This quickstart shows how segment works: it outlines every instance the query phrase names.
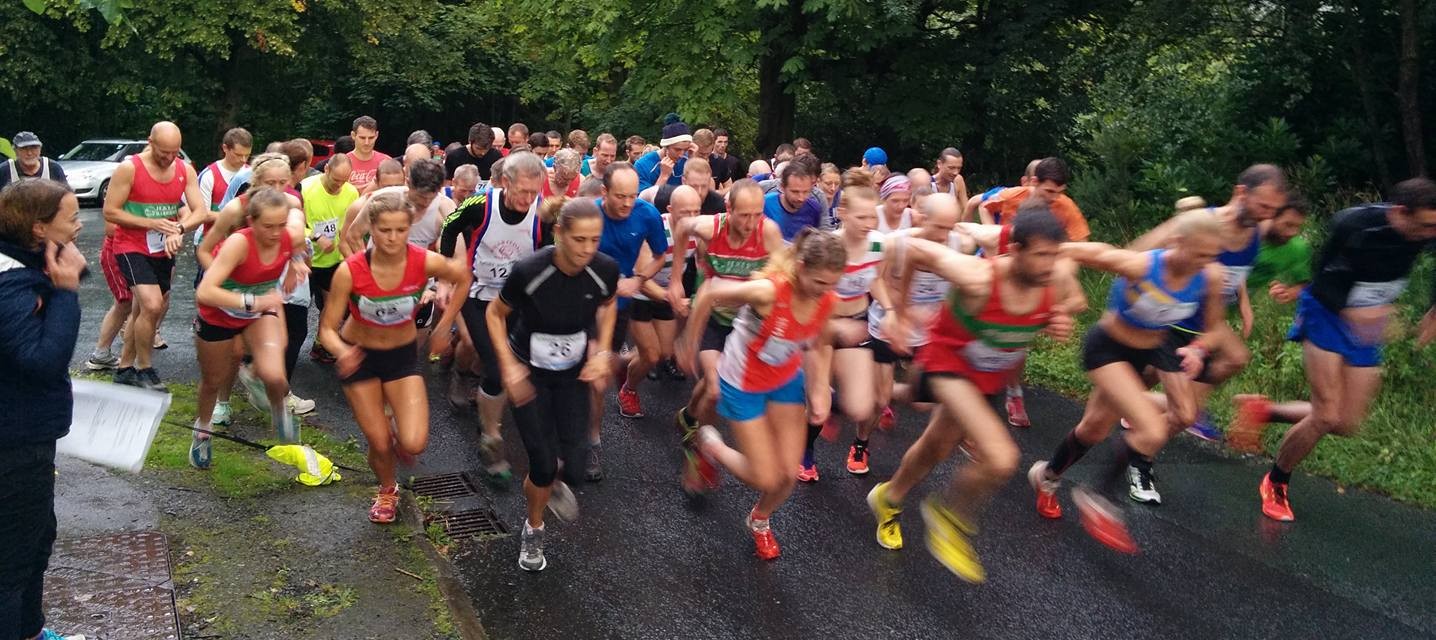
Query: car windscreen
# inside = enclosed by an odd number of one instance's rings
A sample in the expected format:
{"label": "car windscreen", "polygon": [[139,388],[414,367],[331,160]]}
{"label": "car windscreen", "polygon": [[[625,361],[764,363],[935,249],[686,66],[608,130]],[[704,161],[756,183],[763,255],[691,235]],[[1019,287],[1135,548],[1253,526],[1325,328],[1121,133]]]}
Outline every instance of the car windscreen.
{"label": "car windscreen", "polygon": [[128,153],[127,149],[133,145],[120,142],[83,142],[78,145],[59,158],[60,160],[75,161],[118,161],[124,154]]}

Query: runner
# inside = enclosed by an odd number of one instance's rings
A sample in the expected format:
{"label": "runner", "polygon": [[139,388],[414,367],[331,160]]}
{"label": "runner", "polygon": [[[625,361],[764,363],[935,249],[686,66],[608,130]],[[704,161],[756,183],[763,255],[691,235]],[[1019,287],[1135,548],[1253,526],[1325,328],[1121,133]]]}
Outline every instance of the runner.
{"label": "runner", "polygon": [[408,233],[410,243],[425,249],[437,248],[441,236],[443,223],[455,210],[454,203],[439,193],[442,187],[443,177],[442,166],[435,160],[424,158],[413,161],[404,171],[407,180],[403,186],[388,186],[380,188],[349,206],[345,220],[341,227],[342,239],[340,248],[345,257],[360,252],[366,247],[365,238],[369,232],[367,217],[360,214],[368,199],[382,193],[396,193],[404,195],[419,213]]}
{"label": "runner", "polygon": [[[837,210],[840,226],[836,233],[846,253],[844,272],[834,288],[836,300],[826,331],[833,341],[818,344],[804,368],[830,372],[827,378],[812,376],[807,395],[813,415],[828,415],[835,433],[839,413],[854,423],[857,430],[846,459],[846,469],[853,475],[868,474],[868,440],[876,424],[875,388],[878,374],[872,351],[866,347],[870,302],[881,308],[891,308],[891,302],[884,282],[878,277],[885,237],[873,229],[877,222],[877,194],[872,185],[870,173],[860,169],[849,172],[844,185],[844,197]],[[815,437],[823,428],[823,422],[807,423],[807,438],[797,480],[814,483],[819,477],[814,458]],[[839,411],[831,412],[833,386],[837,386]]]}
{"label": "runner", "polygon": [[115,224],[105,221],[105,235],[102,241],[99,259],[102,274],[114,300],[102,320],[95,348],[85,362],[87,370],[96,371],[114,370],[118,365],[120,356],[113,354],[113,342],[121,332],[126,320],[132,313],[132,295],[115,258],[114,251],[114,236],[118,228]]}
{"label": "runner", "polygon": [[[653,255],[662,255],[668,250],[669,242],[658,210],[647,202],[638,199],[639,174],[628,163],[614,163],[604,174],[604,196],[595,200],[604,214],[600,251],[616,261],[622,276],[617,286],[617,321],[609,343],[599,345],[600,350],[607,349],[617,354],[624,344],[631,311],[631,297],[642,290],[644,283],[652,278],[663,265],[657,261],[651,261],[641,270],[634,269],[642,247],[646,244]],[[589,481],[602,480],[600,435],[603,409],[603,393],[609,379],[605,378],[591,385],[590,446],[586,476]],[[616,377],[620,386],[625,382],[626,364],[616,357],[611,359],[611,377]]]}
{"label": "runner", "polygon": [[624,144],[625,154],[625,158],[630,164],[638,160],[646,151],[648,146],[646,141],[643,137],[636,135],[632,135],[625,139]]}
{"label": "runner", "polygon": [[351,173],[350,182],[362,193],[366,193],[366,187],[377,180],[381,163],[391,158],[387,154],[375,150],[378,134],[377,120],[369,116],[360,116],[354,120],[350,134],[354,141],[355,149],[347,154],[351,162]]}
{"label": "runner", "polygon": [[801,229],[808,227],[822,228],[827,218],[822,203],[813,193],[821,166],[817,159],[807,154],[789,162],[780,173],[778,189],[766,194],[763,209],[765,216],[778,224],[784,240],[791,242]]}
{"label": "runner", "polygon": [[[251,134],[243,128],[233,128],[226,132],[222,140],[221,148],[222,156],[220,160],[212,163],[199,173],[198,178],[203,207],[209,213],[201,229],[196,232],[194,242],[197,247],[202,241],[203,234],[213,226],[215,216],[224,204],[224,197],[230,183],[238,172],[247,166],[253,143]],[[195,283],[197,287],[203,272],[197,272]]]}
{"label": "runner", "polygon": [[[670,283],[674,260],[673,226],[701,214],[701,201],[696,190],[686,184],[673,189],[661,217],[665,236],[670,241],[667,250],[657,259],[662,263],[653,277],[645,282],[630,304],[630,327],[637,354],[620,363],[627,371],[619,376],[624,382],[620,385],[617,396],[620,415],[626,418],[644,417],[637,389],[639,384],[660,363],[669,368],[676,368],[672,361],[678,329],[674,309],[667,301],[667,289]],[[645,243],[635,264],[635,272],[648,272],[650,262],[655,260],[653,250]],[[686,262],[696,253],[696,242],[690,240],[680,261]],[[668,370],[665,375],[674,377]]]}
{"label": "runner", "polygon": [[477,166],[470,164],[464,164],[455,169],[449,186],[445,187],[442,194],[457,205],[472,196],[478,190],[480,183],[480,175]]}
{"label": "runner", "polygon": [[582,480],[588,452],[584,429],[590,408],[586,387],[600,383],[611,374],[613,354],[604,347],[613,342],[620,266],[611,258],[597,251],[606,221],[600,207],[592,200],[573,200],[562,208],[555,226],[555,246],[542,249],[512,264],[512,271],[486,313],[489,334],[508,338],[493,340],[514,417],[529,457],[529,472],[524,484],[528,515],[521,532],[520,567],[528,572],[546,569],[544,511],[547,506],[559,520],[572,521],[579,511],[571,486]]}
{"label": "runner", "polygon": [[742,178],[739,158],[728,153],[730,138],[727,129],[717,128],[714,132],[714,150],[708,159],[711,165],[716,187],[721,193],[727,193],[733,182]]}
{"label": "runner", "polygon": [[879,191],[881,202],[877,223],[877,230],[884,234],[921,225],[921,214],[914,211],[910,206],[912,199],[912,183],[908,177],[903,175],[893,175],[883,182]]}
{"label": "runner", "polygon": [[[791,493],[795,480],[792,470],[801,459],[806,419],[803,350],[831,339],[827,322],[837,301],[833,289],[843,274],[847,254],[838,235],[811,228],[800,231],[791,248],[780,252],[750,281],[736,282],[721,279],[703,284],[695,298],[693,316],[678,349],[678,361],[691,373],[697,371],[695,358],[704,329],[715,305],[741,307],[718,363],[721,391],[719,413],[728,420],[741,452],[726,445],[713,425],[704,425],[697,434],[695,447],[709,464],[717,463],[758,492],[760,497],[745,521],[753,535],[757,556],[765,560],[777,559],[781,552],[770,525],[770,517]],[[692,464],[686,466],[684,486],[697,486]],[[817,379],[827,379],[820,365],[811,372]]]}
{"label": "runner", "polygon": [[580,187],[580,196],[596,195],[601,193],[602,177],[609,166],[615,161],[618,147],[618,142],[614,136],[608,133],[602,133],[597,137],[592,159],[587,163],[587,176],[583,181]]}
{"label": "runner", "polygon": [[[996,186],[982,193],[970,196],[964,206],[962,221],[966,223],[977,223],[985,225],[999,224],[993,213],[981,206],[991,199],[1009,188],[1001,186]],[[1034,174],[1037,166],[1041,163],[1042,159],[1035,159],[1028,163],[1019,181],[1019,187],[1033,186]]]}
{"label": "runner", "polygon": [[[480,122],[474,124],[469,128],[466,145],[445,156],[444,165],[446,176],[452,180],[457,180],[457,171],[460,167],[472,164],[477,168],[477,177],[485,181],[489,180],[492,174],[491,170],[494,163],[504,156],[493,145],[495,138],[493,130],[489,125]],[[457,203],[463,198],[455,198]]]}
{"label": "runner", "polygon": [[577,197],[581,183],[580,170],[583,164],[583,159],[574,149],[559,149],[551,159],[552,169],[550,179],[546,180],[543,195],[547,197],[558,195],[569,197]]}
{"label": "runner", "polygon": [[471,238],[463,245],[473,247],[468,255],[473,277],[467,299],[462,302],[463,331],[478,356],[481,369],[477,404],[480,426],[480,452],[486,473],[497,480],[506,481],[510,473],[508,461],[504,458],[501,422],[506,401],[504,385],[494,339],[488,328],[486,313],[505,285],[516,262],[533,254],[543,243],[543,231],[538,215],[542,200],[541,191],[546,174],[541,160],[533,153],[513,152],[503,160],[502,175],[506,188],[494,187],[469,199],[446,230],[444,244],[473,228]]}
{"label": "runner", "polygon": [[527,126],[522,123],[512,123],[508,129],[506,135],[510,152],[503,154],[506,156],[510,153],[517,147],[521,145],[528,145],[530,140],[530,132]]}
{"label": "runner", "polygon": [[676,114],[667,114],[660,142],[661,150],[646,153],[633,162],[632,167],[639,175],[639,192],[654,185],[669,184],[677,185],[682,184],[682,177],[687,159],[687,153],[694,144],[688,126],[681,121]]}
{"label": "runner", "polygon": [[[920,268],[951,284],[944,310],[937,313],[930,330],[930,341],[918,350],[916,360],[923,371],[919,394],[939,404],[922,435],[909,449],[891,480],[875,485],[866,499],[878,523],[877,543],[887,549],[900,549],[903,544],[899,519],[902,501],[961,442],[974,457],[958,470],[944,492],[931,494],[922,504],[928,550],[953,573],[970,582],[983,582],[986,574],[968,539],[977,532],[977,519],[986,503],[1017,469],[1020,451],[996,414],[990,408],[986,398],[1003,390],[1009,371],[1019,365],[1032,340],[1041,332],[1063,341],[1069,339],[1074,323],[1068,310],[1086,306],[1072,263],[1059,257],[1066,230],[1044,207],[1027,210],[1012,229],[1011,250],[1003,256],[983,258],[961,254],[944,245],[898,235],[892,242],[904,244],[905,257],[899,291],[909,291]],[[898,301],[891,325],[899,335],[907,332],[909,313],[905,300]],[[941,195],[956,216],[957,199],[948,192]]]}
{"label": "runner", "polygon": [[[399,499],[395,472],[397,460],[413,460],[427,447],[429,428],[429,408],[418,353],[415,319],[429,278],[439,278],[453,285],[455,298],[436,325],[435,340],[428,346],[431,354],[442,348],[471,278],[462,259],[448,259],[410,243],[407,233],[416,212],[411,202],[398,193],[383,193],[371,198],[365,208],[374,248],[350,256],[335,269],[329,303],[322,316],[318,338],[338,359],[336,366],[346,397],[368,442],[368,462],[380,484],[368,517],[374,523],[392,523],[396,518]],[[392,419],[384,414],[386,405],[392,412]]]}
{"label": "runner", "polygon": [[[681,222],[673,228],[675,246],[687,246],[689,237],[698,240],[702,279],[744,282],[765,265],[769,256],[785,250],[778,224],[762,215],[764,197],[761,190],[752,180],[739,180],[729,191],[730,212],[724,215],[702,215]],[[689,466],[697,465],[703,477],[711,482],[715,480],[711,466],[705,467],[693,447],[693,439],[700,424],[711,424],[717,421],[715,410],[720,394],[718,362],[738,311],[737,307],[717,306],[704,323],[688,316],[689,302],[682,285],[685,267],[684,263],[675,263],[668,289],[668,302],[679,314],[687,317],[687,332],[699,324],[703,333],[698,352],[700,379],[692,390],[688,404],[676,413],[676,422],[683,437],[684,450]],[[694,484],[689,490],[698,490]]]}
{"label": "runner", "polygon": [[960,151],[954,147],[943,148],[939,155],[931,180],[932,189],[936,193],[947,193],[957,198],[959,203],[965,203],[969,200],[967,184],[961,174],[964,160]]}
{"label": "runner", "polygon": [[121,162],[113,174],[103,207],[105,221],[117,225],[113,243],[115,259],[133,297],[132,311],[126,326],[122,352],[114,377],[114,383],[164,391],[165,387],[151,361],[159,320],[166,309],[176,256],[183,246],[184,234],[200,226],[209,214],[202,208],[203,196],[186,162],[178,161],[182,138],[179,128],[171,122],[161,121],[151,128],[147,149]]}
{"label": "runner", "polygon": [[1286,205],[1269,221],[1263,222],[1261,226],[1261,246],[1249,279],[1259,287],[1265,286],[1268,293],[1277,303],[1286,304],[1296,301],[1312,278],[1311,260],[1312,250],[1308,242],[1300,233],[1310,208],[1308,201],[1299,193],[1289,190]]}
{"label": "runner", "polygon": [[582,177],[586,177],[590,175],[591,171],[591,166],[593,159],[589,154],[591,147],[591,142],[587,132],[580,129],[575,129],[570,131],[567,137],[567,141],[568,147],[574,150],[579,156],[581,160],[580,167],[580,173]]}
{"label": "runner", "polygon": [[[322,317],[324,306],[333,277],[343,258],[339,245],[342,235],[346,210],[360,197],[357,189],[350,183],[351,165],[347,155],[333,157],[318,178],[309,182],[302,190],[302,202],[306,217],[306,233],[312,246],[311,269],[311,289],[315,305]],[[336,358],[324,348],[321,340],[315,340],[310,352],[310,358],[321,363],[333,364]]]}
{"label": "runner", "polygon": [[1059,445],[1049,461],[1037,461],[1027,475],[1037,495],[1037,512],[1045,518],[1061,518],[1061,509],[1055,494],[1062,475],[1091,448],[1106,438],[1118,418],[1125,418],[1133,427],[1120,436],[1113,459],[1101,477],[1100,492],[1077,486],[1072,492],[1086,531],[1100,542],[1123,553],[1136,553],[1137,547],[1127,532],[1120,510],[1106,499],[1127,475],[1128,465],[1147,468],[1170,436],[1170,428],[1155,405],[1145,395],[1141,371],[1158,364],[1160,349],[1168,334],[1167,326],[1202,311],[1206,318],[1202,336],[1176,351],[1188,378],[1172,377],[1173,382],[1183,384],[1200,373],[1207,344],[1229,329],[1223,311],[1223,270],[1215,261],[1220,251],[1221,228],[1216,218],[1204,212],[1194,211],[1179,215],[1170,248],[1138,253],[1100,243],[1070,243],[1063,245],[1063,254],[1088,267],[1116,273],[1106,313],[1087,333],[1083,347],[1083,364],[1094,387],[1081,420]]}
{"label": "runner", "polygon": [[[211,467],[211,437],[199,429],[208,429],[220,391],[231,387],[238,366],[233,339],[241,334],[253,358],[252,369],[264,386],[272,423],[281,442],[299,443],[299,424],[284,402],[290,394],[284,364],[285,327],[281,319],[283,296],[308,274],[303,266],[305,246],[302,231],[289,223],[293,203],[281,190],[262,186],[237,199],[249,225],[231,234],[227,230],[221,245],[212,233],[204,247],[215,247],[195,296],[197,313],[194,323],[196,354],[201,376],[197,399],[195,427],[189,453],[189,463],[200,470]],[[285,277],[287,263],[295,265]]]}
{"label": "runner", "polygon": [[[1341,211],[1331,219],[1329,239],[1319,254],[1315,279],[1299,296],[1297,315],[1287,338],[1302,343],[1304,368],[1311,391],[1311,412],[1289,429],[1280,444],[1271,470],[1262,479],[1259,486],[1263,514],[1276,521],[1294,521],[1288,486],[1292,472],[1326,435],[1355,436],[1380,385],[1383,337],[1395,309],[1394,303],[1406,287],[1416,258],[1436,240],[1436,184],[1426,178],[1412,178],[1393,187],[1390,204],[1368,204]],[[1417,345],[1424,346],[1436,336],[1436,306],[1422,317]]]}

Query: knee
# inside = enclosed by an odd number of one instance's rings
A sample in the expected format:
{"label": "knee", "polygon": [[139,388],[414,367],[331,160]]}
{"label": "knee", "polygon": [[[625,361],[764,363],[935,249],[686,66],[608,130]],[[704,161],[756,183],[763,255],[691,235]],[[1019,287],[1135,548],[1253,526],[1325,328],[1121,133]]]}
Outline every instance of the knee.
{"label": "knee", "polygon": [[1175,430],[1183,430],[1195,423],[1198,416],[1198,412],[1196,406],[1190,403],[1177,403],[1169,406],[1168,411],[1168,418],[1169,426]]}
{"label": "knee", "polygon": [[982,458],[982,463],[988,470],[990,477],[997,479],[1005,479],[1013,475],[1017,470],[1020,460],[1020,452],[1016,446],[1009,444],[1003,444],[983,453]]}
{"label": "knee", "polygon": [[268,388],[272,389],[279,388],[287,391],[288,386],[286,377],[282,364],[267,366],[263,366],[256,362],[255,365],[255,374],[263,383]]}
{"label": "knee", "polygon": [[158,295],[145,295],[136,297],[135,301],[140,314],[151,318],[156,317],[161,314],[165,307],[164,298]]}
{"label": "knee", "polygon": [[1111,431],[1112,425],[1108,424],[1101,424],[1084,416],[1074,428],[1073,432],[1079,442],[1084,445],[1089,447],[1094,446],[1106,438]]}
{"label": "knee", "polygon": [[539,488],[547,488],[551,486],[557,475],[557,462],[552,456],[546,456],[541,459],[530,455],[528,479],[530,483]]}
{"label": "knee", "polygon": [[872,402],[856,399],[850,402],[844,401],[843,396],[839,395],[839,400],[843,413],[855,422],[861,424],[869,421],[875,416],[876,408]]}
{"label": "knee", "polygon": [[411,433],[405,434],[400,434],[398,438],[399,445],[406,454],[410,456],[417,456],[421,454],[426,450],[428,436],[427,432],[423,433]]}

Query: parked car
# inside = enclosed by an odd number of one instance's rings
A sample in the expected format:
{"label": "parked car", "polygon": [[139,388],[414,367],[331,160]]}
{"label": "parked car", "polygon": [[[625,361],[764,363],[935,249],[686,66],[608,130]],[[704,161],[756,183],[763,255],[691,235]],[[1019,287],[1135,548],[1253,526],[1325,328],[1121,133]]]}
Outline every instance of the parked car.
{"label": "parked car", "polygon": [[[57,159],[66,173],[69,184],[79,199],[102,202],[108,190],[110,179],[119,163],[134,154],[142,152],[148,144],[146,140],[118,139],[95,139],[82,142]],[[180,155],[193,170],[193,164],[188,154],[181,150]]]}
{"label": "parked car", "polygon": [[311,159],[311,167],[315,167],[321,162],[333,155],[335,141],[326,139],[308,139],[313,147],[314,153]]}

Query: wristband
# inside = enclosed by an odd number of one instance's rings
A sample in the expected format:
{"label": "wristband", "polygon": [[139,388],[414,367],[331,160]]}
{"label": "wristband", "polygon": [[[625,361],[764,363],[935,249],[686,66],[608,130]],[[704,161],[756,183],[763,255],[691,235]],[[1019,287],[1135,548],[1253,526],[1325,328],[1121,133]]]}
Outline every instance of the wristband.
{"label": "wristband", "polygon": [[243,307],[246,312],[251,312],[254,310],[255,298],[252,293],[242,293],[242,301]]}

